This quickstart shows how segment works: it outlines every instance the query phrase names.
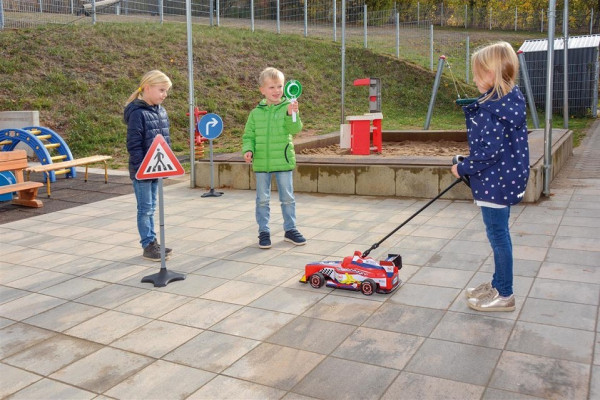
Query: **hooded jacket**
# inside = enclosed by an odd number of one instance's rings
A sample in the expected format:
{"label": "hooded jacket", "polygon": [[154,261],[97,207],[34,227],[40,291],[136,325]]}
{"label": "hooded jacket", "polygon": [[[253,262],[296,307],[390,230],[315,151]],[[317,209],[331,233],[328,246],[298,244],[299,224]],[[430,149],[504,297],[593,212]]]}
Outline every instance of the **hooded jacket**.
{"label": "hooded jacket", "polygon": [[296,122],[293,122],[292,116],[288,115],[287,111],[290,101],[284,97],[279,104],[268,105],[265,98],[250,112],[242,139],[242,155],[251,150],[253,154],[253,171],[258,172],[269,172],[288,171],[294,169],[296,164],[295,154],[292,139],[294,135],[301,131],[303,126],[298,112]]}
{"label": "hooded jacket", "polygon": [[169,145],[171,145],[169,129],[170,125],[166,110],[160,105],[155,105],[151,106],[144,101],[139,99],[135,99],[126,106],[124,110],[124,121],[127,125],[127,148],[129,155],[129,170],[130,178],[133,180],[156,135],[161,134]]}
{"label": "hooded jacket", "polygon": [[497,100],[492,99],[481,103],[477,101],[463,108],[465,115],[470,154],[456,166],[459,176],[469,176],[474,199],[506,206],[516,204],[521,201],[524,196],[529,175],[529,153],[526,120],[526,106],[524,97],[516,85],[508,94]]}

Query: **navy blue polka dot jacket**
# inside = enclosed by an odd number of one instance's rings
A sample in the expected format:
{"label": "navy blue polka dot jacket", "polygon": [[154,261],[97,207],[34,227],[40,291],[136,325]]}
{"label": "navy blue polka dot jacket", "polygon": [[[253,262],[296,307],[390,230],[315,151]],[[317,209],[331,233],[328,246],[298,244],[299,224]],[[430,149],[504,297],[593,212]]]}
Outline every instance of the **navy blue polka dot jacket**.
{"label": "navy blue polka dot jacket", "polygon": [[502,205],[513,205],[521,201],[524,196],[529,175],[529,153],[526,120],[526,106],[524,97],[516,85],[508,94],[497,100],[489,100],[483,103],[476,102],[463,108],[465,115],[470,154],[457,167],[460,176],[469,176],[474,199]]}

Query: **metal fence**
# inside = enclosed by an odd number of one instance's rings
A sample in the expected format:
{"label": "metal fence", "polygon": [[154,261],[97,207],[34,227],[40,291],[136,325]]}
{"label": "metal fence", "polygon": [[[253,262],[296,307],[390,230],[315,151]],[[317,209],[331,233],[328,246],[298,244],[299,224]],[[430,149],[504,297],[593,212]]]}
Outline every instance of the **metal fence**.
{"label": "metal fence", "polygon": [[[360,1],[346,0],[346,39],[347,46],[360,46],[404,59],[433,70],[440,54],[446,56],[448,71],[455,81],[470,81],[469,58],[470,51],[479,45],[500,38],[510,41],[510,32],[528,31],[540,35],[547,27],[547,16],[543,11],[527,12],[517,8],[493,9],[460,7],[452,8],[440,3],[434,6],[421,7],[420,3],[397,2],[392,9],[371,11]],[[224,26],[316,37],[337,41],[341,40],[341,0],[192,0],[192,22],[214,26]],[[43,24],[91,23],[139,21],[160,23],[186,21],[186,0],[0,0],[0,29],[18,29]],[[598,13],[592,9],[580,15],[569,14],[569,34],[597,32]],[[562,32],[562,17],[556,19],[556,32]],[[475,37],[470,37],[469,31],[479,28]],[[515,37],[513,41],[522,41],[523,35]],[[562,11],[558,8],[555,15],[560,16]]]}

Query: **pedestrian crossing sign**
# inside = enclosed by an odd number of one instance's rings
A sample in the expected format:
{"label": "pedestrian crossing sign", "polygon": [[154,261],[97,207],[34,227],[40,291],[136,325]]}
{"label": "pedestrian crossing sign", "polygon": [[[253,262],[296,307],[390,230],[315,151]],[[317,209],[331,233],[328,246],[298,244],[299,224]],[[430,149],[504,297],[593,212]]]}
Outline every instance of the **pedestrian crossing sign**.
{"label": "pedestrian crossing sign", "polygon": [[136,174],[136,179],[141,180],[180,176],[186,173],[162,135],[158,134],[154,139],[145,157]]}

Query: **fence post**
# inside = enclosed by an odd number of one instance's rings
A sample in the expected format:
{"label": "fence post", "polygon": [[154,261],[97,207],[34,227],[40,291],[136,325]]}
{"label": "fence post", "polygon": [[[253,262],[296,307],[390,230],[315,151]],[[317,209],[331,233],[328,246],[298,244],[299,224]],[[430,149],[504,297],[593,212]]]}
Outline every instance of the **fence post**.
{"label": "fence post", "polygon": [[337,0],[332,0],[333,4],[333,41],[336,42],[337,40],[337,34],[336,30],[337,20],[337,11],[336,6]]}
{"label": "fence post", "polygon": [[254,12],[254,0],[250,0],[250,4],[251,20],[251,31],[253,32],[255,31],[255,27],[254,18],[255,17]]}
{"label": "fence post", "polygon": [[417,2],[417,26],[420,26],[420,2]]}
{"label": "fence post", "polygon": [[552,174],[552,145],[553,95],[554,47],[555,17],[556,13],[555,8],[556,0],[550,0],[548,12],[548,29],[546,73],[545,119],[544,134],[544,138],[543,193],[546,196],[550,196],[550,185]]}
{"label": "fence post", "polygon": [[[95,0],[92,0],[92,24],[95,25],[96,23],[96,4]],[[40,0],[40,4],[41,4],[41,0]]]}
{"label": "fence post", "polygon": [[396,22],[396,56],[399,60],[400,56],[400,48],[399,50],[400,45],[400,41],[399,24],[399,13],[396,13],[395,24]]}
{"label": "fence post", "polygon": [[440,21],[440,26],[441,26],[445,25],[443,24],[444,18],[444,4],[442,0],[441,6]]}
{"label": "fence post", "polygon": [[517,31],[518,21],[518,8],[519,7],[515,6],[515,19],[514,30]]}
{"label": "fence post", "polygon": [[39,12],[42,13],[43,13],[43,4],[42,0],[38,0],[39,8]]}
{"label": "fence post", "polygon": [[277,0],[276,5],[276,11],[277,13],[276,18],[277,24],[276,22],[277,28],[277,34],[280,34],[280,0]]}
{"label": "fence post", "polygon": [[214,23],[213,24],[214,10],[214,4],[213,0],[209,0],[209,21],[209,26],[211,26],[212,27]]}
{"label": "fence post", "polygon": [[307,37],[308,37],[308,12],[307,1],[304,1],[304,36]]}
{"label": "fence post", "polygon": [[341,120],[340,124],[344,124],[345,118],[345,49],[346,45],[345,40],[345,32],[346,14],[346,10],[345,8],[346,4],[346,0],[341,0],[341,27],[342,31],[341,36]]}
{"label": "fence post", "polygon": [[544,23],[543,25],[544,18],[544,12],[542,8],[541,13],[541,31],[539,32],[543,32],[544,30]]}
{"label": "fence post", "polygon": [[0,0],[0,30],[3,30],[4,28],[4,22],[3,5],[3,0]]}
{"label": "fence post", "polygon": [[364,41],[364,47],[365,49],[368,47],[368,43],[367,34],[368,36],[367,29],[367,4],[365,3],[363,7],[363,21]]}
{"label": "fence post", "polygon": [[470,36],[466,36],[466,61],[465,65],[466,67],[466,81],[467,85],[469,83],[470,73]]}
{"label": "fence post", "polygon": [[216,0],[216,24],[218,28],[220,25],[220,1],[218,0]]}
{"label": "fence post", "polygon": [[[595,70],[594,87],[598,87],[599,81],[600,68],[600,64],[598,61],[598,48],[595,48],[594,51],[595,55],[594,56],[595,61],[596,59],[595,66]],[[593,93],[592,112],[592,117],[597,118],[598,116],[598,91],[594,89]]]}
{"label": "fence post", "polygon": [[159,16],[160,20],[160,24],[162,25],[164,21],[164,7],[163,0],[158,0]]}
{"label": "fence post", "polygon": [[590,21],[590,25],[589,34],[592,35],[593,29],[592,31],[593,26],[594,10],[592,7],[591,12]]}
{"label": "fence post", "polygon": [[467,29],[468,13],[468,6],[469,5],[465,4],[465,21],[464,26],[465,24],[465,29]]}
{"label": "fence post", "polygon": [[434,47],[433,42],[433,24],[431,24],[430,27],[430,70],[433,71],[433,51]]}
{"label": "fence post", "polygon": [[492,30],[492,8],[490,8],[489,17],[489,30]]}
{"label": "fence post", "polygon": [[563,32],[564,36],[563,43],[563,62],[564,66],[563,79],[563,127],[568,130],[569,122],[569,113],[568,109],[569,101],[568,78],[569,78],[568,69],[568,0],[564,0],[563,17]]}

